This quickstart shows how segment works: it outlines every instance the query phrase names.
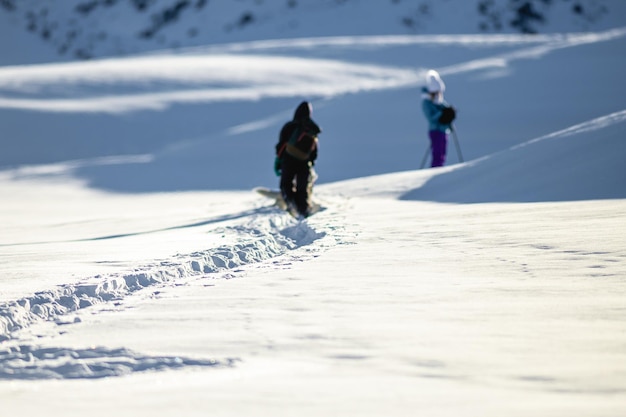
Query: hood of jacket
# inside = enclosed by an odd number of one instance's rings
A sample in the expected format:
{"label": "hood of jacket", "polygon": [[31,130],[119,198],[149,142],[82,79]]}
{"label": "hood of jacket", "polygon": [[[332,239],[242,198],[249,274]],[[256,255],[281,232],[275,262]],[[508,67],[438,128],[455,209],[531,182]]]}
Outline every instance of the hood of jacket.
{"label": "hood of jacket", "polygon": [[295,111],[294,116],[294,120],[301,120],[310,118],[311,112],[312,111],[310,103],[306,101],[302,101],[299,105]]}

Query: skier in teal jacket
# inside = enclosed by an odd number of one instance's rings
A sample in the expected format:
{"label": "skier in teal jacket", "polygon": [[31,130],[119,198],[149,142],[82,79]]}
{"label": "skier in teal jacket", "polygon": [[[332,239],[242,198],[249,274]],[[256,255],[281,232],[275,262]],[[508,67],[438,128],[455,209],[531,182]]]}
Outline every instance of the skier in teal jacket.
{"label": "skier in teal jacket", "polygon": [[427,74],[427,79],[426,86],[421,90],[424,94],[422,104],[423,112],[429,124],[429,137],[431,142],[432,158],[431,167],[439,167],[444,165],[446,157],[448,137],[451,127],[451,123],[441,123],[440,118],[443,113],[444,108],[450,107],[445,101],[442,94],[445,90],[445,84],[437,72],[433,70],[429,70]]}

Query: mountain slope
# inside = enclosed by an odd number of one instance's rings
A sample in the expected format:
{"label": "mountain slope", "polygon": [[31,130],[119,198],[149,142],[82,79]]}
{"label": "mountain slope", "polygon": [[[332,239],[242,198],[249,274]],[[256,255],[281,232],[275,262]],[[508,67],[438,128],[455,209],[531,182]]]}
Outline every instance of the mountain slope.
{"label": "mountain slope", "polygon": [[442,33],[535,33],[601,30],[623,25],[626,7],[620,0],[526,0],[457,0],[435,1],[431,0],[366,2],[359,0],[268,0],[218,1],[196,0],[66,0],[62,2],[42,2],[38,0],[1,0],[0,9],[1,65],[126,55],[148,51],[229,42],[260,39],[338,35]]}

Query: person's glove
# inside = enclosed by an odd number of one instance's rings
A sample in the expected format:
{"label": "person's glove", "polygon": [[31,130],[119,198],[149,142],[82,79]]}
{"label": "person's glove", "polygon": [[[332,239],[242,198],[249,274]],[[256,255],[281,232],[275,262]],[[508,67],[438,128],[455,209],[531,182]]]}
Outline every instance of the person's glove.
{"label": "person's glove", "polygon": [[274,165],[274,171],[276,175],[277,176],[281,176],[282,170],[282,160],[278,156],[275,158]]}

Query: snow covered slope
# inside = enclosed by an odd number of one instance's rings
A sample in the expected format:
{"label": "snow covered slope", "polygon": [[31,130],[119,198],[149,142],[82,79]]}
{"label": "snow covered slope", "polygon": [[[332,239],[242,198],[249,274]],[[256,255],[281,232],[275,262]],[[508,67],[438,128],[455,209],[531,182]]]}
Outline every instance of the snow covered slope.
{"label": "snow covered slope", "polygon": [[[0,349],[0,401],[2,412],[12,415],[85,416],[293,416],[348,415],[371,416],[617,416],[626,408],[626,332],[624,327],[626,198],[625,85],[623,80],[626,34],[624,23],[600,27],[625,15],[601,13],[588,32],[520,34],[518,29],[485,27],[479,34],[436,34],[443,11],[463,27],[477,22],[460,18],[481,3],[487,15],[515,2],[396,1],[392,2],[185,2],[178,19],[160,29],[153,39],[128,41],[143,2],[85,1],[63,4],[93,8],[79,24],[118,30],[94,42],[94,54],[115,54],[113,38],[138,55],[73,62],[74,56],[49,54],[55,35],[20,57],[0,69]],[[303,221],[296,221],[250,190],[254,185],[277,186],[272,167],[277,132],[303,98],[313,101],[314,117],[322,127],[316,198],[326,209]],[[450,143],[446,168],[417,170],[427,145],[419,91],[426,68],[439,69],[448,86],[446,98],[458,107],[457,134],[466,162],[458,165],[454,142]],[[223,5],[220,23],[231,22],[246,8],[254,9],[254,22],[226,31],[217,24],[214,34],[221,44],[204,44],[203,32],[173,53],[158,37],[187,31],[192,8],[207,11]],[[565,20],[577,5],[623,7],[624,2],[528,2]],[[44,2],[0,0],[0,7],[16,9],[2,15],[21,27],[23,13]],[[71,9],[51,8],[39,22],[58,22]],[[347,19],[357,11],[376,13],[377,19]],[[325,15],[329,33],[310,18]],[[150,10],[174,2],[145,1]],[[293,15],[293,27],[272,13]],[[398,24],[408,9],[421,13]],[[427,22],[421,18],[426,4],[431,5]],[[287,39],[296,30],[307,38]]]}
{"label": "snow covered slope", "polygon": [[135,54],[141,52],[190,46],[253,40],[345,35],[434,34],[491,33],[540,33],[598,31],[623,25],[626,7],[621,0],[446,0],[442,1],[426,0],[407,1],[391,0],[378,1],[346,0],[216,0],[66,0],[62,2],[34,0],[1,0],[0,5],[0,65],[42,62]]}
{"label": "snow covered slope", "polygon": [[[438,68],[448,83],[447,99],[459,109],[457,132],[464,156],[468,161],[510,148],[529,140],[623,110],[626,94],[618,51],[625,47],[624,28],[589,34],[527,36],[523,35],[394,36],[350,37],[246,43],[190,49],[183,53],[69,63],[0,68],[0,121],[4,127],[0,167],[63,162],[61,166],[16,172],[68,173],[100,189],[127,192],[244,189],[275,183],[272,151],[280,126],[291,117],[295,105],[302,99],[313,100],[315,118],[323,128],[321,138],[322,154],[318,167],[321,183],[417,168],[426,147],[426,125],[420,109],[420,89],[425,69]],[[449,162],[457,162],[454,147],[450,148]]]}

